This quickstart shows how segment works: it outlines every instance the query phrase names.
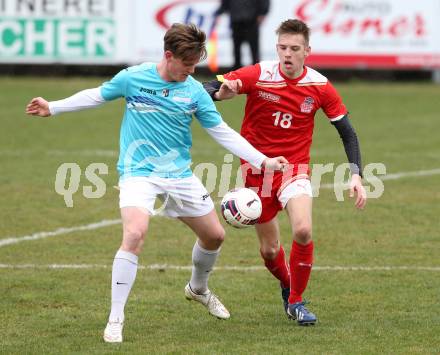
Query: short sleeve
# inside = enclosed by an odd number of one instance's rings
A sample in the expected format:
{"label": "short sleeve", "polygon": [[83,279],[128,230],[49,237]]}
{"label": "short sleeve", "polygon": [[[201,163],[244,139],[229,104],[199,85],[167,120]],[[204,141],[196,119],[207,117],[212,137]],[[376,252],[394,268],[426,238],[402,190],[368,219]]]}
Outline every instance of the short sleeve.
{"label": "short sleeve", "polygon": [[107,101],[113,100],[119,98],[126,96],[126,90],[128,78],[128,70],[124,69],[116,75],[109,81],[103,83],[101,87],[101,96]]}
{"label": "short sleeve", "polygon": [[208,93],[203,89],[202,89],[198,98],[197,103],[197,108],[195,114],[195,116],[204,128],[211,128],[218,125],[222,123],[222,118],[220,114],[217,110],[215,105]]}
{"label": "short sleeve", "polygon": [[325,87],[322,104],[322,108],[326,115],[330,120],[335,119],[347,114],[347,110],[339,94],[334,87],[329,81]]}
{"label": "short sleeve", "polygon": [[234,71],[232,71],[224,75],[224,79],[231,80],[240,79],[242,82],[242,86],[240,94],[246,94],[250,92],[254,86],[260,76],[261,68],[259,64],[254,64],[256,65],[246,66]]}

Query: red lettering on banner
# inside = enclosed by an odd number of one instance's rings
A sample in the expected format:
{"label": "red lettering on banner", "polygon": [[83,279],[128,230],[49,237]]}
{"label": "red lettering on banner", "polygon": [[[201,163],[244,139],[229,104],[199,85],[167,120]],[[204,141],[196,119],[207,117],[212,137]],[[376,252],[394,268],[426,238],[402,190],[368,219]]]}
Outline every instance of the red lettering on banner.
{"label": "red lettering on banner", "polygon": [[354,20],[353,21],[352,19],[345,22],[339,26],[338,31],[342,34],[346,35],[351,33],[354,29],[356,24]]}
{"label": "red lettering on banner", "polygon": [[[310,16],[307,16],[306,13],[307,8],[317,2],[315,1],[317,0],[304,0],[303,3],[298,6],[295,12],[296,16],[295,17],[305,22],[309,22]],[[329,4],[329,0],[319,0],[320,4],[320,5],[316,11],[321,11],[325,9],[328,5]],[[313,13],[313,11],[310,12]]]}
{"label": "red lettering on banner", "polygon": [[397,16],[368,16],[360,14],[353,15],[354,11],[350,11],[337,1],[325,0],[303,0],[294,11],[294,17],[308,23],[312,30],[322,32],[328,35],[336,34],[345,35],[367,35],[374,36],[378,38],[389,36],[393,38],[400,38],[406,36],[412,36],[419,37],[426,36],[425,18],[419,13],[408,15],[395,14]]}
{"label": "red lettering on banner", "polygon": [[419,37],[425,36],[426,35],[425,26],[425,22],[421,14],[416,14],[415,18],[416,20],[416,35]]}
{"label": "red lettering on banner", "polygon": [[382,30],[382,24],[380,19],[372,19],[366,18],[360,25],[360,34],[363,34],[367,32],[369,28],[373,28],[373,29],[377,35],[381,35],[383,31]]}
{"label": "red lettering on banner", "polygon": [[391,36],[395,37],[399,37],[403,35],[408,29],[408,24],[409,26],[408,19],[406,18],[402,17],[398,19],[390,26],[389,32],[390,31]]}

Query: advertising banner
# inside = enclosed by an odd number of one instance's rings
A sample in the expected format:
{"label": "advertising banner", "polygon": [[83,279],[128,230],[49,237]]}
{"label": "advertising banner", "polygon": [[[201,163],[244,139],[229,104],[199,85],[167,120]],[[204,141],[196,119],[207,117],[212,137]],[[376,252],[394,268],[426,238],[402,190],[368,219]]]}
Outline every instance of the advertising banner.
{"label": "advertising banner", "polygon": [[116,53],[116,44],[115,39],[117,25],[113,0],[85,1],[46,1],[0,0],[0,61],[13,63],[22,62],[44,62],[48,63],[59,62],[72,63],[101,62],[113,63]]}
{"label": "advertising banner", "polygon": [[440,1],[430,0],[407,1],[391,0],[368,1],[308,0],[294,1],[291,12],[292,16],[305,21],[312,28],[312,36],[311,43],[313,56],[310,57],[308,63],[312,65],[332,67],[378,68],[397,68],[404,67],[425,68],[440,67],[440,43],[438,39],[440,34]]}
{"label": "advertising banner", "polygon": [[[145,61],[157,61],[161,59],[163,50],[163,36],[167,28],[174,22],[195,23],[207,33],[210,56],[202,65],[217,66],[230,66],[232,62],[232,44],[229,17],[226,13],[215,21],[214,12],[220,4],[219,0],[14,0],[0,0],[0,62],[11,63],[73,63],[96,64],[134,64]],[[289,18],[298,18],[308,23],[312,31],[311,39],[312,55],[307,59],[307,64],[318,67],[337,68],[416,68],[427,69],[440,68],[440,17],[440,1],[432,0],[405,1],[397,0],[271,0],[270,10],[261,27],[260,39],[261,55],[262,60],[276,59],[276,29],[281,22]],[[244,64],[250,64],[249,48],[245,45],[242,49]]]}

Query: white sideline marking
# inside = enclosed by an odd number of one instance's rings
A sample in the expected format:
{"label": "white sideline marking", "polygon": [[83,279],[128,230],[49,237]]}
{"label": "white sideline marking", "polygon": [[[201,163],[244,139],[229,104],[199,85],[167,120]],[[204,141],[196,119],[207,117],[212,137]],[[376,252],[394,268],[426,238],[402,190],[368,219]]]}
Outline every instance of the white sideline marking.
{"label": "white sideline marking", "polygon": [[7,245],[16,244],[24,241],[37,240],[60,235],[67,234],[72,232],[88,230],[92,230],[121,223],[121,219],[117,219],[113,220],[103,220],[99,222],[86,225],[67,228],[60,228],[53,231],[47,232],[40,232],[25,236],[19,237],[13,237],[4,239],[0,239],[0,247]]}
{"label": "white sideline marking", "polygon": [[[83,150],[51,150],[45,151],[45,154],[51,156],[64,156],[68,155],[81,156],[104,157],[119,157],[119,151],[115,150],[103,150],[105,149],[97,150],[85,149]],[[0,155],[5,156],[21,156],[26,155],[35,154],[35,150],[0,150]]]}
{"label": "white sideline marking", "polygon": [[422,170],[410,172],[406,172],[390,174],[385,175],[381,180],[394,180],[399,179],[405,177],[427,176],[440,174],[440,168],[436,168],[438,169],[426,170]]}
{"label": "white sideline marking", "polygon": [[[313,266],[313,270],[324,271],[433,271],[440,272],[440,266],[361,266]],[[0,269],[111,269],[111,265],[95,264],[0,264]],[[163,264],[153,264],[149,265],[139,265],[137,269],[146,270],[167,270],[188,271],[192,269],[192,266],[186,266]],[[227,271],[261,271],[267,269],[262,266],[220,266],[214,268],[214,270]]]}
{"label": "white sideline marking", "polygon": [[[436,175],[440,174],[440,168],[429,170],[424,170],[408,172],[404,172],[391,174],[387,174],[384,176],[378,176],[382,181],[391,180],[396,180],[401,178],[410,177],[427,176]],[[325,184],[321,184],[320,188],[332,188],[336,185],[332,183],[329,183]],[[348,183],[344,184],[335,184],[338,186],[348,186]]]}
{"label": "white sideline marking", "polygon": [[[41,232],[35,233],[31,235],[19,237],[11,237],[3,239],[0,239],[0,248],[7,245],[16,244],[24,241],[44,239],[44,238],[66,234],[73,232],[87,230],[92,230],[121,223],[120,218],[115,220],[103,220],[99,222],[93,223],[86,225],[67,228],[60,228],[50,232]],[[440,174],[440,170],[438,167],[437,169],[408,172],[389,174],[382,177],[381,176],[381,180],[393,180],[408,177],[427,176]],[[335,184],[323,184],[319,187],[324,188],[333,188]]]}

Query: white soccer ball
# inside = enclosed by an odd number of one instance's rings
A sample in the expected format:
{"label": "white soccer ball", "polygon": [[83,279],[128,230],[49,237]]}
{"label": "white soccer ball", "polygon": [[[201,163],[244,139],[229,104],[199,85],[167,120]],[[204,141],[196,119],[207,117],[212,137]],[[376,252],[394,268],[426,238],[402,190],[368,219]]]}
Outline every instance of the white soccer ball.
{"label": "white soccer ball", "polygon": [[262,206],[260,198],[253,190],[246,188],[237,188],[226,193],[221,202],[221,212],[223,217],[227,223],[236,228],[244,228],[257,223],[262,211]]}

